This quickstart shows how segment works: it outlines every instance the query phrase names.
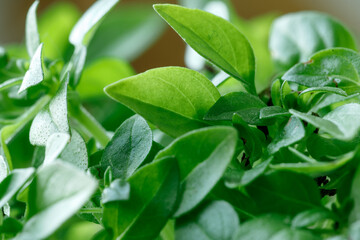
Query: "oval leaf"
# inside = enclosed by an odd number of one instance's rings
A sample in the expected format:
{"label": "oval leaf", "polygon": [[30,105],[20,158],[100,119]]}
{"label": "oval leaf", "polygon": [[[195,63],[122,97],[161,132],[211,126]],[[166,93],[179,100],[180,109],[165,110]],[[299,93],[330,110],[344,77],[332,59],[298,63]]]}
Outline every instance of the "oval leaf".
{"label": "oval leaf", "polygon": [[298,64],[293,67],[283,75],[282,79],[309,87],[338,87],[345,91],[348,94],[360,91],[360,54],[350,49],[338,48],[324,50],[313,55],[308,62]]}
{"label": "oval leaf", "polygon": [[253,120],[255,115],[260,115],[260,108],[266,107],[266,104],[261,101],[258,97],[244,92],[234,92],[226,94],[219,99],[211,108],[207,113],[204,118],[206,120],[213,120],[217,121],[226,120],[231,121],[235,112],[242,117],[245,122],[254,123],[259,121]]}
{"label": "oval leaf", "polygon": [[266,213],[270,213],[275,212],[281,214],[295,215],[300,212],[313,208],[321,207],[320,194],[315,182],[311,177],[293,172],[283,171],[276,171],[268,174],[260,176],[247,186],[246,190],[250,198],[257,204],[259,211]]}
{"label": "oval leaf", "polygon": [[116,131],[113,137],[104,150],[100,164],[105,171],[109,165],[110,167],[114,178],[119,178],[126,179],[132,175],[145,159],[151,150],[152,142],[152,132],[146,121],[140,115],[135,115],[124,122]]}
{"label": "oval leaf", "polygon": [[244,35],[232,24],[222,18],[201,10],[195,9],[191,9],[175,5],[167,4],[157,4],[153,6],[157,12],[184,40],[188,44],[201,55],[241,82],[246,90],[252,94],[256,94],[254,81],[255,71],[255,57],[251,45]]}
{"label": "oval leaf", "polygon": [[279,18],[274,21],[270,35],[270,40],[269,45],[272,56],[275,61],[280,68],[287,70],[295,64],[299,62],[307,61],[310,56],[316,52],[324,49],[338,47],[343,47],[356,50],[356,44],[354,39],[348,29],[344,27],[341,23],[327,15],[322,13],[306,11],[307,12],[290,13]]}
{"label": "oval leaf", "polygon": [[142,168],[128,179],[130,186],[130,199],[127,201],[109,202],[104,205],[103,225],[107,228],[111,228],[115,238],[120,240],[135,239],[153,239],[158,236],[160,232],[173,212],[178,195],[179,181],[179,172],[175,158],[167,158],[162,160],[149,164]]}
{"label": "oval leaf", "polygon": [[208,193],[221,178],[232,158],[235,151],[237,140],[237,133],[235,129],[231,127],[222,127],[211,127],[193,131],[180,137],[157,155],[154,159],[160,159],[167,156],[175,156],[178,161],[180,170],[182,197],[180,205],[174,216],[179,216],[187,212],[197,205]]}
{"label": "oval leaf", "polygon": [[231,240],[233,235],[237,229],[239,225],[239,220],[238,216],[236,212],[230,204],[224,201],[214,201],[201,210],[196,216],[194,216],[189,220],[184,222],[180,222],[176,229],[176,239],[179,240]]}
{"label": "oval leaf", "polygon": [[348,141],[356,137],[359,133],[360,127],[360,123],[358,120],[360,116],[360,104],[354,103],[349,103],[351,104],[346,104],[339,107],[327,114],[322,118],[307,114],[299,112],[295,110],[291,109],[289,112],[299,118],[306,121],[311,124],[338,139]]}
{"label": "oval leaf", "polygon": [[280,150],[280,149],[284,147],[289,146],[299,141],[305,137],[305,131],[304,127],[302,123],[298,118],[294,117],[292,117],[285,126],[277,135],[273,141],[268,145],[268,150],[269,154],[273,154]]}
{"label": "oval leaf", "polygon": [[127,106],[171,136],[179,136],[191,130],[206,126],[202,119],[205,114],[221,95],[216,88],[208,79],[198,72],[189,69],[177,67],[165,67],[150,70],[132,77],[123,79],[106,87],[105,92],[111,97]]}
{"label": "oval leaf", "polygon": [[81,171],[68,164],[61,162],[54,162],[39,169],[37,174],[29,188],[28,211],[27,219],[21,232],[17,235],[16,240],[35,239],[43,239],[47,237],[57,229],[68,219],[78,211],[89,199],[96,189],[97,185],[96,181]]}
{"label": "oval leaf", "polygon": [[17,169],[11,172],[0,184],[0,209],[16,194],[33,175],[36,169],[32,168],[28,168],[26,169]]}

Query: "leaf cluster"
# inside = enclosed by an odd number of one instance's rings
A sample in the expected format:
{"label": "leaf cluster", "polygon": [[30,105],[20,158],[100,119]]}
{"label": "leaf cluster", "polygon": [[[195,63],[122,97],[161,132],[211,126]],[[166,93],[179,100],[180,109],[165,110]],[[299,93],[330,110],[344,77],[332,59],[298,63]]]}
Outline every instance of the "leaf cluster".
{"label": "leaf cluster", "polygon": [[[47,18],[60,11],[70,15],[68,24],[58,26],[66,37],[56,36],[56,45],[43,34],[55,25],[44,26],[36,17],[37,1],[30,7],[26,21],[26,49],[11,47],[0,48],[0,96],[2,100],[0,117],[0,239],[56,239],[67,224],[89,222],[93,240],[124,239],[188,240],[317,239],[357,239],[360,234],[359,148],[360,130],[360,57],[353,35],[340,22],[325,14],[310,11],[288,14],[275,19],[272,15],[248,21],[237,18],[229,2],[199,1],[198,9],[168,4],[155,4],[154,9],[178,34],[189,45],[186,55],[188,67],[164,67],[152,69],[136,75],[126,60],[134,59],[160,32],[157,21],[147,27],[154,32],[147,40],[139,37],[139,47],[132,51],[123,43],[133,39],[130,32],[137,32],[134,36],[146,36],[137,23],[147,19],[145,9],[127,28],[111,35],[118,23],[133,15],[121,10],[105,20],[105,16],[119,0],[98,0],[81,16],[71,14],[71,6],[66,4],[51,10]],[[30,154],[20,154],[22,148],[30,148]],[[192,6],[192,1],[181,1],[186,6]],[[103,88],[108,97],[120,103],[113,102],[102,93]],[[193,59],[201,61],[195,67]]]}

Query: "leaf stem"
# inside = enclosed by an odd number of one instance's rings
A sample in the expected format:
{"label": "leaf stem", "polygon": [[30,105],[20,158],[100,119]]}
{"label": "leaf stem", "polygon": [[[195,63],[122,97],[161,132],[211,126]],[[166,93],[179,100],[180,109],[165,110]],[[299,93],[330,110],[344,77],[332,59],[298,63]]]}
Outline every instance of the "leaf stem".
{"label": "leaf stem", "polygon": [[51,98],[49,95],[46,95],[40,99],[30,108],[23,114],[15,120],[13,124],[3,127],[0,132],[0,138],[2,151],[5,156],[4,156],[8,165],[9,171],[13,171],[13,165],[12,163],[10,154],[6,144],[10,141],[12,137],[24,127],[29,121],[33,119],[40,110],[49,102]]}
{"label": "leaf stem", "polygon": [[80,209],[79,212],[80,214],[84,214],[88,213],[92,214],[93,213],[102,213],[103,211],[103,209],[101,208],[87,208],[83,209]]}
{"label": "leaf stem", "polygon": [[73,117],[90,132],[95,139],[100,143],[102,147],[105,147],[108,143],[110,141],[110,137],[108,136],[106,131],[101,125],[84,107],[80,105],[78,109],[80,110],[72,113]]}

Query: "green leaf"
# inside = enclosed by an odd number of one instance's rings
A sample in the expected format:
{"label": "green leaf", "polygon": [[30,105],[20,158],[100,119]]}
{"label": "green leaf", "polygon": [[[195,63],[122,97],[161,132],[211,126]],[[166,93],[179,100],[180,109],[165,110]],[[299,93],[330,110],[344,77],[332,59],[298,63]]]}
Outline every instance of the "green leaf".
{"label": "green leaf", "polygon": [[236,114],[234,114],[232,121],[234,126],[238,130],[239,136],[239,138],[243,140],[244,146],[244,148],[246,155],[250,157],[250,162],[253,162],[261,157],[263,153],[263,145],[264,147],[266,141],[266,137],[264,133],[255,127],[251,126],[248,125],[240,115]]}
{"label": "green leaf", "polygon": [[62,81],[60,86],[55,95],[51,100],[49,104],[49,112],[51,116],[52,120],[55,124],[57,128],[60,132],[65,132],[65,133],[69,132],[68,114],[67,103],[67,90],[69,78],[68,74],[66,78]]}
{"label": "green leaf", "polygon": [[278,132],[278,134],[275,138],[268,146],[268,150],[269,154],[273,154],[280,150],[281,148],[289,146],[299,141],[305,137],[305,131],[304,127],[302,123],[299,119],[295,117],[291,117],[285,126],[282,130]]}
{"label": "green leaf", "polygon": [[67,75],[67,78],[62,80],[61,84],[59,88],[54,96],[50,101],[48,105],[41,109],[34,119],[31,126],[29,136],[31,145],[45,146],[50,136],[55,133],[69,133],[68,113],[67,104],[67,89],[68,85],[69,75]]}
{"label": "green leaf", "polygon": [[9,234],[14,235],[21,231],[22,227],[23,227],[22,223],[14,218],[8,217],[6,218],[5,218],[2,224],[1,226],[0,224],[0,233],[5,234]]}
{"label": "green leaf", "polygon": [[353,223],[359,220],[360,218],[360,192],[359,188],[360,178],[360,167],[358,166],[357,165],[356,171],[351,183],[350,182],[351,186],[349,197],[352,199],[353,203],[353,207],[349,215],[349,222],[352,223]]}
{"label": "green leaf", "polygon": [[130,187],[129,183],[124,181],[120,179],[115,179],[110,185],[108,188],[105,188],[102,194],[102,203],[105,204],[109,202],[124,200],[128,200],[130,195]]}
{"label": "green leaf", "polygon": [[239,229],[233,239],[234,240],[247,240],[260,239],[283,240],[287,239],[298,240],[306,239],[313,240],[318,240],[323,239],[313,234],[309,231],[290,228],[289,226],[285,224],[284,218],[275,214],[269,215],[261,216],[252,220],[248,221],[241,225]]}
{"label": "green leaf", "polygon": [[41,110],[36,116],[33,121],[31,125],[29,136],[30,142],[32,145],[45,146],[49,138],[53,133],[57,133],[58,131],[57,127],[53,121],[47,106]]}
{"label": "green leaf", "polygon": [[263,174],[268,167],[271,161],[272,161],[272,157],[262,162],[250,169],[245,171],[246,170],[238,169],[229,169],[225,172],[224,177],[225,185],[229,188],[240,188],[246,186],[258,177]]}
{"label": "green leaf", "polygon": [[127,106],[171,136],[178,136],[194,129],[200,128],[207,125],[202,120],[205,114],[221,95],[216,88],[208,79],[198,72],[184,68],[176,67],[165,67],[150,70],[132,77],[123,79],[106,87],[105,91],[109,96]]}
{"label": "green leaf", "polygon": [[284,109],[278,106],[268,106],[261,109],[260,112],[259,118],[262,119],[267,119],[283,117],[287,117],[291,115],[291,114]]}
{"label": "green leaf", "polygon": [[157,4],[153,6],[157,12],[184,40],[189,45],[202,56],[209,60],[242,83],[247,91],[252,94],[257,94],[254,83],[255,69],[255,59],[253,51],[250,44],[244,35],[233,25],[224,19],[201,10],[184,8],[180,6],[167,4]]}
{"label": "green leaf", "polygon": [[38,46],[31,59],[29,70],[26,72],[19,90],[18,93],[22,92],[28,88],[36,85],[43,81],[44,77],[42,62],[42,54],[43,44],[38,45]]}
{"label": "green leaf", "polygon": [[28,53],[31,59],[34,56],[40,43],[40,39],[38,31],[36,15],[36,10],[40,1],[36,0],[31,6],[28,11],[28,13],[26,19],[26,26],[25,30],[26,38],[26,45]]}
{"label": "green leaf", "polygon": [[5,178],[3,180],[0,184],[0,209],[16,194],[33,175],[36,169],[32,168],[28,168],[26,169],[17,169],[13,171]]}
{"label": "green leaf", "polygon": [[197,214],[186,221],[180,222],[176,227],[176,239],[179,240],[231,240],[233,235],[237,229],[239,225],[239,220],[238,216],[236,212],[230,204],[224,201],[213,201],[200,210]]}
{"label": "green leaf", "polygon": [[45,156],[44,160],[44,164],[47,164],[52,162],[58,158],[58,157],[64,149],[70,139],[70,135],[66,133],[53,133],[48,139],[46,143]]}
{"label": "green leaf", "polygon": [[96,181],[81,171],[68,164],[60,162],[53,162],[39,169],[36,176],[31,184],[29,189],[28,212],[22,232],[16,236],[15,240],[32,239],[43,239],[47,237],[60,227],[63,223],[78,211],[82,207],[95,191],[97,186]]}
{"label": "green leaf", "polygon": [[135,115],[127,120],[116,130],[115,134],[104,150],[100,164],[104,170],[109,166],[110,166],[114,178],[128,179],[141,164],[149,153],[152,145],[152,132],[146,121],[140,115]]}
{"label": "green leaf", "polygon": [[124,60],[131,61],[135,59],[155,42],[163,32],[165,28],[165,24],[157,15],[149,5],[136,3],[131,5],[130,4],[124,5],[114,10],[110,15],[106,17],[97,30],[92,39],[88,47],[88,54],[87,61],[91,62],[104,57],[111,57]]}
{"label": "green leaf", "polygon": [[267,215],[256,218],[241,224],[240,227],[234,236],[232,240],[244,240],[265,239],[269,239],[278,232],[287,227],[283,220],[281,216],[275,215]]}
{"label": "green leaf", "polygon": [[312,94],[318,92],[333,93],[344,96],[347,96],[347,93],[341,89],[340,88],[332,87],[311,87],[313,88],[308,88],[302,91],[301,92],[299,95],[300,96],[305,94],[308,93]]}
{"label": "green leaf", "polygon": [[[320,162],[312,160],[312,162],[287,163],[283,163],[271,165],[270,166],[271,169],[280,170],[285,170],[302,173],[315,177],[323,176],[345,165],[353,159],[357,151],[353,151],[342,156],[337,156],[336,159],[330,162]],[[306,157],[305,155],[302,156]]]}
{"label": "green leaf", "polygon": [[98,24],[102,19],[120,0],[98,0],[86,11],[75,25],[72,30],[69,37],[69,41],[75,46],[82,45],[87,46],[93,34],[96,29]]}
{"label": "green leaf", "polygon": [[13,78],[1,83],[0,86],[0,91],[3,91],[8,89],[14,86],[18,85],[22,83],[23,77],[18,77],[20,78]]}
{"label": "green leaf", "polygon": [[128,179],[131,191],[130,198],[128,201],[109,202],[104,205],[103,223],[106,228],[111,228],[115,239],[123,240],[130,239],[152,239],[158,236],[160,232],[173,212],[178,197],[179,177],[178,167],[175,158],[166,158],[159,161],[151,163],[143,167]]}
{"label": "green leaf", "polygon": [[237,141],[237,133],[235,129],[231,127],[219,127],[210,127],[192,131],[178,138],[170,145],[158,153],[154,160],[166,157],[174,156],[178,161],[180,172],[182,196],[180,205],[174,216],[179,216],[189,211],[197,205],[215,185],[224,173],[234,154]]}
{"label": "green leaf", "polygon": [[0,183],[5,179],[8,174],[8,167],[6,162],[3,156],[0,155]]}
{"label": "green leaf", "polygon": [[269,45],[272,56],[276,63],[281,69],[286,70],[293,66],[295,63],[306,61],[313,54],[318,51],[329,48],[338,47],[350,48],[356,50],[356,43],[349,30],[336,20],[325,14],[316,12],[306,11],[304,12],[292,13],[282,16],[274,21],[271,32]]}
{"label": "green leaf", "polygon": [[231,121],[233,117],[234,113],[236,113],[241,116],[244,121],[253,124],[260,122],[257,120],[261,108],[266,107],[266,104],[261,101],[258,97],[244,92],[232,92],[220,97],[220,98],[209,110],[204,117],[205,120],[209,120],[216,121],[226,120]]}
{"label": "green leaf", "polygon": [[359,134],[360,126],[360,122],[356,119],[359,119],[360,113],[360,104],[354,103],[350,103],[339,107],[327,114],[322,118],[307,114],[299,112],[295,110],[291,109],[290,113],[299,118],[306,121],[311,124],[338,139],[348,141],[352,139]]}
{"label": "green leaf", "polygon": [[275,171],[257,178],[253,182],[246,186],[246,190],[249,196],[257,205],[260,211],[264,213],[268,213],[275,212],[281,214],[295,215],[300,212],[313,208],[321,207],[320,198],[320,194],[315,182],[312,178],[305,175],[287,171]]}
{"label": "green leaf", "polygon": [[309,231],[303,230],[294,230],[290,228],[286,228],[278,232],[269,239],[272,240],[278,240],[291,239],[295,239],[302,240],[300,239],[313,240],[320,240],[324,239],[320,237],[315,235]]}
{"label": "green leaf", "polygon": [[162,230],[160,234],[156,240],[175,240],[175,220],[168,220],[167,224],[165,226]]}
{"label": "green leaf", "polygon": [[85,142],[81,136],[76,130],[72,129],[71,131],[71,135],[70,142],[66,145],[59,158],[64,161],[68,162],[75,166],[76,166],[80,169],[85,170],[88,168],[88,155],[86,146]]}
{"label": "green leaf", "polygon": [[98,97],[101,96],[105,96],[103,91],[104,87],[120,79],[124,78],[129,77],[135,74],[134,70],[133,70],[129,64],[123,61],[115,59],[109,58],[104,58],[99,60],[92,63],[83,70],[79,84],[76,88],[81,98],[85,99]]}
{"label": "green leaf", "polygon": [[282,79],[309,87],[336,87],[340,88],[348,94],[360,91],[360,80],[359,76],[360,70],[360,54],[352,50],[343,48],[335,48],[321,51],[311,56],[310,60],[304,63],[299,63],[293,67],[283,75]]}
{"label": "green leaf", "polygon": [[315,208],[300,213],[293,218],[291,223],[292,227],[299,227],[297,228],[309,227],[315,224],[320,221],[323,221],[327,219],[332,219],[334,218],[334,214],[330,211],[322,208]]}

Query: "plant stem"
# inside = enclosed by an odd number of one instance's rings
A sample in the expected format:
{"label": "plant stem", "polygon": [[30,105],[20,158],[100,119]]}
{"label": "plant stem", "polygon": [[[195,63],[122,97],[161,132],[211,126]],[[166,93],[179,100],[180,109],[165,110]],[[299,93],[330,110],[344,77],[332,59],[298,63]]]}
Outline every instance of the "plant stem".
{"label": "plant stem", "polygon": [[101,208],[88,208],[84,209],[80,209],[79,212],[80,213],[82,214],[87,213],[102,213],[103,211],[103,209]]}
{"label": "plant stem", "polygon": [[43,97],[34,104],[34,105],[18,118],[17,118],[13,124],[3,127],[0,132],[0,138],[2,150],[4,154],[10,171],[14,170],[13,169],[13,166],[9,152],[6,144],[10,141],[12,137],[26,125],[29,121],[33,119],[42,108],[49,102],[51,98],[48,94]]}
{"label": "plant stem", "polygon": [[110,141],[110,137],[108,136],[106,131],[96,119],[82,106],[78,106],[80,111],[76,111],[76,113],[73,113],[73,117],[86,128],[101,145],[103,147],[105,147],[108,143]]}

